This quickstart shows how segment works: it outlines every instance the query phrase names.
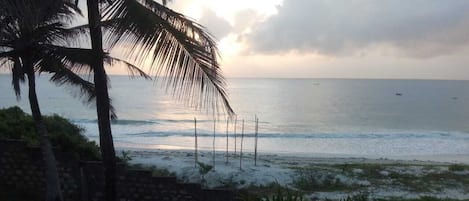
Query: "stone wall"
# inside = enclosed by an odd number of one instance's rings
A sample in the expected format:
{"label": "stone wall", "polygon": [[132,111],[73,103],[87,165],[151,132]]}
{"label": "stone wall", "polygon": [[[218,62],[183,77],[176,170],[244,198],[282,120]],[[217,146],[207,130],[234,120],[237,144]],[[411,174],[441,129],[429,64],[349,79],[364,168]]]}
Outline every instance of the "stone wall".
{"label": "stone wall", "polygon": [[[175,177],[154,177],[150,171],[132,170],[128,170],[124,165],[118,165],[118,171],[117,196],[119,201],[144,201],[148,200],[179,201],[215,201],[219,200],[227,201],[234,200],[234,192],[229,190],[218,190],[202,189],[199,184],[190,184],[178,183]],[[0,191],[8,189],[13,189],[18,192],[27,192],[36,197],[43,197],[45,193],[44,165],[39,147],[28,147],[23,141],[5,140],[0,140]],[[98,201],[103,200],[104,193],[103,192],[103,169],[100,161],[81,161],[70,154],[56,152],[56,157],[58,165],[63,194],[66,201]]]}

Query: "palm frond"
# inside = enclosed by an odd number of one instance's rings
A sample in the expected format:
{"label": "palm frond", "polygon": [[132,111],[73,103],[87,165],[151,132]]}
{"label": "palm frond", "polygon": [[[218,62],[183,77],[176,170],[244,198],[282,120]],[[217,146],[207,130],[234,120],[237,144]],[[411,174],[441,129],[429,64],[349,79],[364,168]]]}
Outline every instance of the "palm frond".
{"label": "palm frond", "polygon": [[0,67],[5,67],[10,68],[10,69],[12,73],[12,85],[17,99],[19,100],[21,97],[21,92],[20,83],[24,82],[25,81],[25,77],[23,71],[21,62],[19,58],[15,53],[14,51],[3,51],[5,52],[0,52]]}
{"label": "palm frond", "polygon": [[[58,60],[64,62],[70,69],[76,73],[83,74],[89,74],[93,72],[90,65],[94,59],[92,50],[88,49],[80,48],[72,48],[52,45],[45,46],[49,51],[50,56],[54,56]],[[142,77],[146,79],[151,79],[150,75],[149,75],[142,70],[136,66],[126,61],[113,57],[108,54],[104,54],[104,61],[107,65],[112,67],[116,64],[127,69],[129,76],[134,77]]]}
{"label": "palm frond", "polygon": [[[66,84],[81,88],[82,94],[86,99],[83,101],[89,103],[94,102],[96,94],[95,95],[94,86],[89,82],[76,74],[88,74],[88,78],[93,71],[90,65],[94,58],[93,53],[90,49],[76,48],[71,48],[52,45],[42,45],[45,54],[40,55],[41,59],[38,66],[38,71],[43,72],[53,73],[51,80],[60,86]],[[112,57],[105,53],[104,60],[110,66],[117,63],[124,67],[128,70],[130,76],[139,76],[147,79],[151,79],[151,77],[134,65],[125,61]],[[111,119],[117,119],[116,111],[112,104],[110,106]],[[111,99],[110,103],[112,103]]]}
{"label": "palm frond", "polygon": [[4,14],[20,21],[20,23],[23,29],[32,29],[42,24],[42,25],[50,23],[50,22],[65,21],[71,22],[74,13],[81,13],[80,9],[70,0],[43,0],[39,1],[25,0],[2,0],[0,3],[1,10]]}
{"label": "palm frond", "polygon": [[[45,72],[53,74],[50,80],[59,86],[67,85],[72,87],[79,88],[81,93],[77,94],[73,94],[77,97],[82,99],[84,103],[90,104],[94,102],[96,97],[96,91],[93,83],[83,78],[73,71],[73,67],[68,65],[63,60],[52,55],[43,55],[41,60],[35,65],[36,70],[40,73]],[[116,112],[114,108],[111,103],[110,108],[111,119],[116,119],[117,117]],[[81,64],[79,65],[85,66],[85,64]],[[77,63],[74,64],[77,65]]]}
{"label": "palm frond", "polygon": [[85,102],[91,102],[95,97],[95,92],[94,85],[90,82],[80,77],[76,73],[69,69],[69,66],[63,60],[52,55],[43,54],[40,59],[35,66],[36,71],[40,73],[49,73],[53,74],[50,80],[61,86],[65,84],[68,84],[72,86],[78,86],[81,92],[79,95],[83,97]]}
{"label": "palm frond", "polygon": [[107,43],[112,47],[121,45],[128,47],[125,56],[140,65],[145,64],[149,58],[154,74],[162,77],[167,88],[171,88],[174,95],[179,98],[188,100],[193,106],[200,107],[210,106],[216,110],[220,108],[231,116],[234,113],[227,99],[226,84],[221,72],[218,60],[218,52],[214,39],[202,26],[180,14],[171,10],[153,0],[117,0],[104,11],[104,19],[109,20],[114,20],[114,26],[109,30]]}
{"label": "palm frond", "polygon": [[21,97],[21,90],[20,83],[24,83],[25,82],[25,78],[24,73],[22,69],[22,66],[20,62],[19,58],[15,57],[13,60],[12,75],[12,83],[17,100],[19,100]]}
{"label": "palm frond", "polygon": [[42,45],[43,49],[45,49],[44,54],[40,57],[45,57],[52,58],[56,61],[60,61],[64,65],[69,67],[74,73],[81,74],[91,74],[92,70],[89,64],[91,64],[93,60],[93,53],[90,49],[74,48],[65,47],[53,45]]}
{"label": "palm frond", "polygon": [[114,57],[112,57],[107,54],[106,54],[104,58],[104,62],[106,62],[110,67],[115,66],[115,64],[121,64],[118,66],[122,66],[126,68],[130,77],[142,77],[148,80],[151,80],[152,78],[152,77],[138,67],[124,60],[119,59]]}

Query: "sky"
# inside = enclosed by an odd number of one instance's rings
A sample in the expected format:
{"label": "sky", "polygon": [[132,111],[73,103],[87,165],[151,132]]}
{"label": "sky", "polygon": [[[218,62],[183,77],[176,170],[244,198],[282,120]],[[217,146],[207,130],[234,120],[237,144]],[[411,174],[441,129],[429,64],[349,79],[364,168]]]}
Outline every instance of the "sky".
{"label": "sky", "polygon": [[[220,64],[225,77],[306,78],[324,78],[423,79],[469,80],[469,11],[469,0],[171,0],[166,6],[189,17],[206,27],[217,39],[221,57]],[[108,74],[127,74],[126,70],[119,68],[109,68]],[[85,17],[86,11],[85,1],[80,1]],[[78,24],[87,23],[83,17]]]}
{"label": "sky", "polygon": [[174,0],[167,5],[172,9],[182,13],[202,24],[218,39],[221,56],[222,69],[226,77],[270,77],[293,78],[376,78],[447,79],[469,79],[469,11],[469,1],[464,0],[309,0]]}

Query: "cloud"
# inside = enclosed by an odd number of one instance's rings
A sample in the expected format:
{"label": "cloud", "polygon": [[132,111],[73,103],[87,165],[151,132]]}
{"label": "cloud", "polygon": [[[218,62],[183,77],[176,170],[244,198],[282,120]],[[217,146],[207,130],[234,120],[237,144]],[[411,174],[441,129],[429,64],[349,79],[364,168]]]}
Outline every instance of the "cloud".
{"label": "cloud", "polygon": [[241,33],[245,31],[247,29],[246,28],[250,27],[254,24],[260,19],[258,18],[262,18],[260,14],[255,11],[251,9],[244,9],[246,10],[242,10],[236,13],[235,18],[233,29],[233,31],[237,33]]}
{"label": "cloud", "polygon": [[398,54],[411,57],[430,57],[450,54],[469,44],[469,1],[465,0],[379,0],[339,0],[335,1],[323,0],[285,0],[283,5],[279,6],[277,14],[254,26],[252,32],[243,37],[250,47],[249,52],[271,54],[295,51],[302,52],[313,52],[326,55],[346,55],[364,52],[371,48],[382,47],[388,47]]}
{"label": "cloud", "polygon": [[215,12],[209,9],[204,9],[202,16],[198,21],[201,24],[206,27],[209,31],[211,33],[218,39],[220,39],[226,36],[231,32],[233,28],[228,21],[218,16],[217,16]]}

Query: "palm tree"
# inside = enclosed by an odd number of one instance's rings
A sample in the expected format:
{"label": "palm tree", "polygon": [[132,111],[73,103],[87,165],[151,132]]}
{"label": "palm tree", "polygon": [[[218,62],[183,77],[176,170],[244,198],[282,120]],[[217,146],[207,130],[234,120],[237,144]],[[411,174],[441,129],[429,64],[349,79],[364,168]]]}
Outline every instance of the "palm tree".
{"label": "palm tree", "polygon": [[[35,72],[52,73],[51,81],[59,85],[66,84],[79,87],[86,102],[94,101],[96,92],[93,84],[75,73],[90,71],[89,65],[92,51],[85,49],[64,47],[59,45],[69,44],[70,40],[83,32],[80,28],[72,29],[66,29],[65,24],[72,19],[73,14],[80,12],[72,0],[45,0],[41,1],[33,0],[0,0],[0,67],[11,68],[13,88],[19,100],[21,92],[20,83],[25,81],[27,76],[29,91],[29,98],[32,115],[34,119],[36,131],[39,136],[42,154],[45,162],[46,188],[46,201],[63,200],[61,195],[59,179],[55,159],[49,139],[47,129],[43,122],[36,91]],[[128,67],[131,73],[147,77],[143,72],[128,63],[122,62]],[[120,60],[105,55],[105,63],[112,63]],[[113,115],[112,107],[110,108]]]}
{"label": "palm tree", "polygon": [[71,17],[74,11],[78,11],[74,5],[65,1],[53,0],[49,0],[42,2],[27,0],[3,0],[0,2],[1,14],[0,18],[2,26],[0,32],[0,59],[2,67],[7,66],[11,68],[12,72],[12,83],[18,99],[20,96],[20,82],[25,82],[25,75],[27,76],[29,91],[29,99],[32,115],[35,122],[36,131],[39,136],[42,154],[45,162],[46,188],[46,200],[50,201],[63,200],[61,193],[58,173],[54,155],[52,149],[51,144],[48,138],[48,133],[43,121],[36,93],[35,69],[39,69],[47,72],[55,71],[56,73],[52,79],[56,81],[74,80],[73,84],[80,85],[84,91],[91,91],[95,89],[92,84],[79,79],[76,75],[64,69],[59,72],[57,70],[43,66],[49,63],[45,60],[40,61],[39,56],[51,48],[43,48],[45,45],[58,40],[65,36],[63,30],[63,22]]}
{"label": "palm tree", "polygon": [[[221,74],[218,61],[218,51],[212,36],[200,25],[184,16],[152,0],[111,0],[105,1],[87,0],[88,17],[91,43],[95,57],[91,65],[94,72],[94,81],[96,89],[96,101],[100,140],[100,144],[105,172],[105,196],[108,201],[116,201],[116,181],[115,152],[111,133],[106,71],[103,66],[103,37],[102,28],[105,28],[108,38],[104,41],[110,48],[122,46],[127,47],[126,58],[134,62],[139,66],[150,60],[156,76],[162,76],[167,87],[173,87],[173,93],[178,97],[187,99],[193,106],[200,107],[209,106],[216,110],[220,108],[231,116],[233,112],[227,99],[224,80]],[[103,11],[101,14],[100,5]]]}

